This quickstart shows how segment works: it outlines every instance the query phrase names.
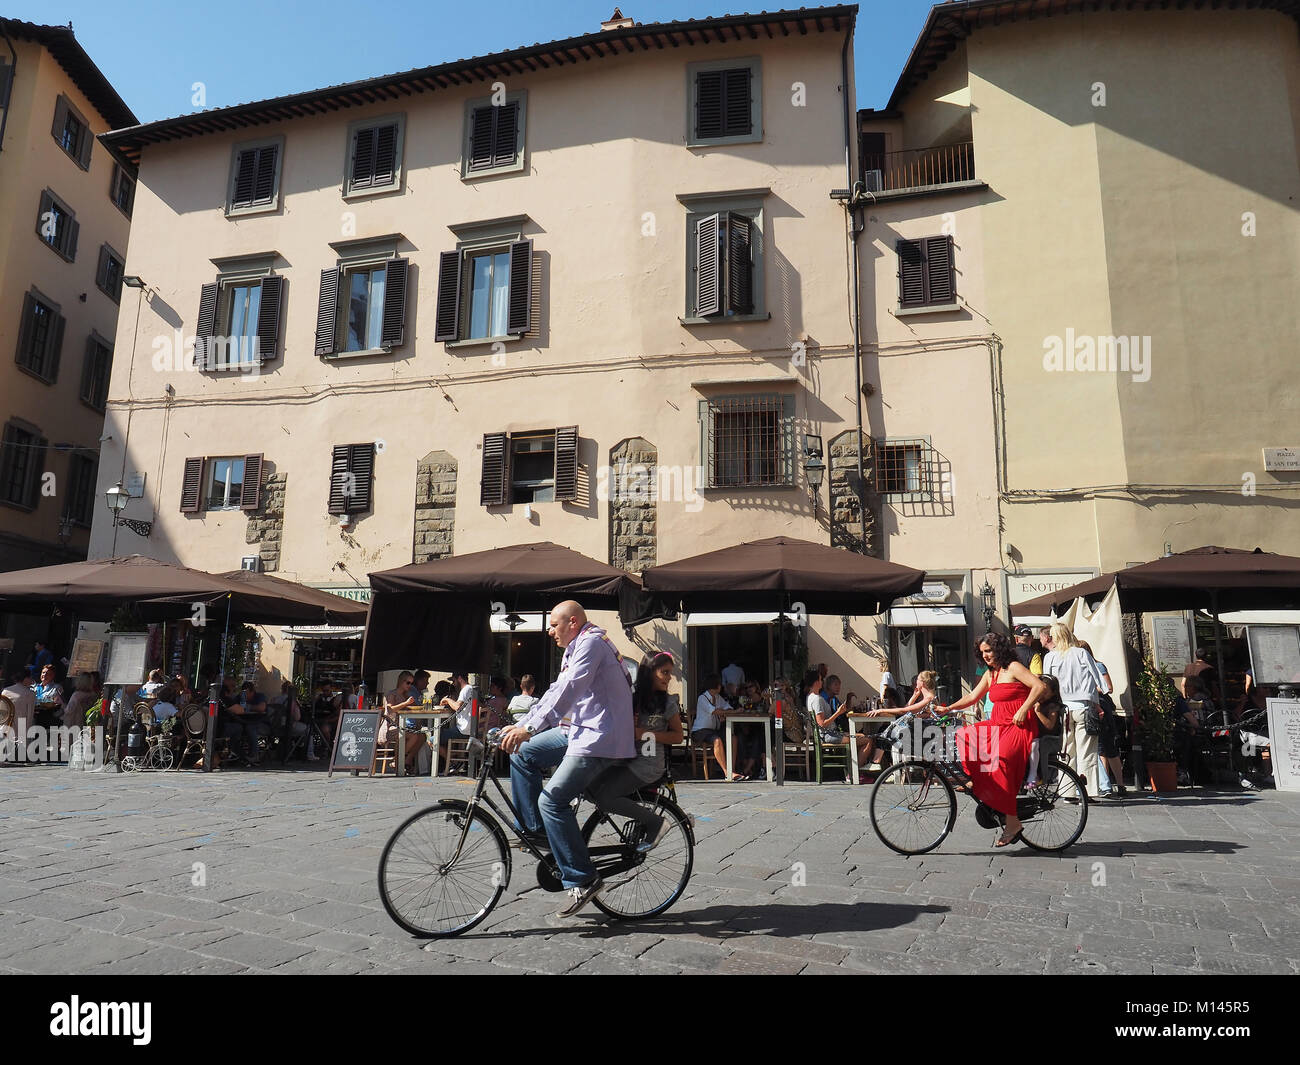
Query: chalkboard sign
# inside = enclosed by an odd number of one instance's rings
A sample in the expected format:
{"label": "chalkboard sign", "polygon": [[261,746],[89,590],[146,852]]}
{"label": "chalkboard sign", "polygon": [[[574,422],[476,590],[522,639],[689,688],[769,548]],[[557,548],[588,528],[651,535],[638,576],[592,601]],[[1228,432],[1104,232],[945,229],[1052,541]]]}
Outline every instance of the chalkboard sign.
{"label": "chalkboard sign", "polygon": [[1300,700],[1292,699],[1269,698],[1266,702],[1269,727],[1270,753],[1276,789],[1280,791],[1300,791]]}
{"label": "chalkboard sign", "polygon": [[328,776],[336,769],[360,771],[365,769],[372,777],[380,712],[343,711],[338,728]]}

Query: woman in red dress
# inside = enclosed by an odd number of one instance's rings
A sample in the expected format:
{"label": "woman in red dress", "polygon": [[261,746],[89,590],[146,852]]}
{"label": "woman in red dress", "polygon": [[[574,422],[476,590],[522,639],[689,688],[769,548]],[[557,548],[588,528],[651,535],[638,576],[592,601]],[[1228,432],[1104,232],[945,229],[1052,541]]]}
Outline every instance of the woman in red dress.
{"label": "woman in red dress", "polygon": [[969,789],[980,801],[1005,816],[1005,828],[994,847],[1005,847],[1019,840],[1023,826],[1017,815],[1017,797],[1024,780],[1032,743],[1038,732],[1038,721],[1032,710],[1046,694],[1046,685],[1017,660],[1012,642],[1005,635],[989,632],[977,646],[988,669],[970,695],[950,705],[947,709],[956,710],[981,703],[987,693],[992,701],[991,718],[960,729],[957,736],[957,749],[964,769],[971,779]]}

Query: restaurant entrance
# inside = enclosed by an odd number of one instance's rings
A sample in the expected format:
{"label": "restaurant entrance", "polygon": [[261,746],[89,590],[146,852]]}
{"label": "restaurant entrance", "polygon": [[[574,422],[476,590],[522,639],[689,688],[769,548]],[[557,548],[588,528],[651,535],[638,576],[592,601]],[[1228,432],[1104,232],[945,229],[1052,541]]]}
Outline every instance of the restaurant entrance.
{"label": "restaurant entrance", "polygon": [[732,662],[743,668],[746,680],[756,680],[766,688],[772,677],[773,652],[771,615],[765,615],[765,622],[739,621],[733,622],[724,615],[688,615],[688,658],[692,666],[688,685],[692,698],[697,698],[702,691],[700,682],[707,673],[720,672]]}

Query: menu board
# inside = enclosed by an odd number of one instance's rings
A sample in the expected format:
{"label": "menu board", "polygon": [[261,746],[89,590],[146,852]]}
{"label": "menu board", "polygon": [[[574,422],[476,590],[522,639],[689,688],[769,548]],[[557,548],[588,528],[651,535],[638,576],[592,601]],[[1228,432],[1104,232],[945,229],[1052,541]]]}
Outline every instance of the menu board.
{"label": "menu board", "polygon": [[104,641],[79,639],[75,642],[68,669],[68,676],[74,677],[79,675],[99,671],[103,653]]}
{"label": "menu board", "polygon": [[336,769],[368,770],[372,776],[375,757],[379,712],[345,711],[341,716],[328,775]]}
{"label": "menu board", "polygon": [[1250,625],[1248,629],[1250,651],[1256,684],[1300,683],[1300,628],[1293,626],[1266,626]]}
{"label": "menu board", "polygon": [[1272,761],[1275,785],[1278,791],[1300,791],[1300,699],[1284,699],[1268,698],[1267,703],[1267,713],[1269,725],[1270,755]]}
{"label": "menu board", "polygon": [[1191,660],[1191,645],[1187,622],[1182,615],[1153,617],[1155,653],[1156,668],[1180,675]]}
{"label": "menu board", "polygon": [[146,657],[150,638],[147,633],[131,634],[114,634],[111,638],[108,666],[103,681],[109,685],[140,685],[146,678]]}

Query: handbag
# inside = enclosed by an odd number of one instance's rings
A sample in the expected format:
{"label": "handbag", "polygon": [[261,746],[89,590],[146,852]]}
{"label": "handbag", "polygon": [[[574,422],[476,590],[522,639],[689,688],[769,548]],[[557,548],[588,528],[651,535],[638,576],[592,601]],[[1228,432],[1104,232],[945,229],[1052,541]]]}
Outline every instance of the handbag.
{"label": "handbag", "polygon": [[1089,703],[1084,712],[1084,730],[1087,735],[1099,735],[1102,730],[1102,725],[1097,705]]}

